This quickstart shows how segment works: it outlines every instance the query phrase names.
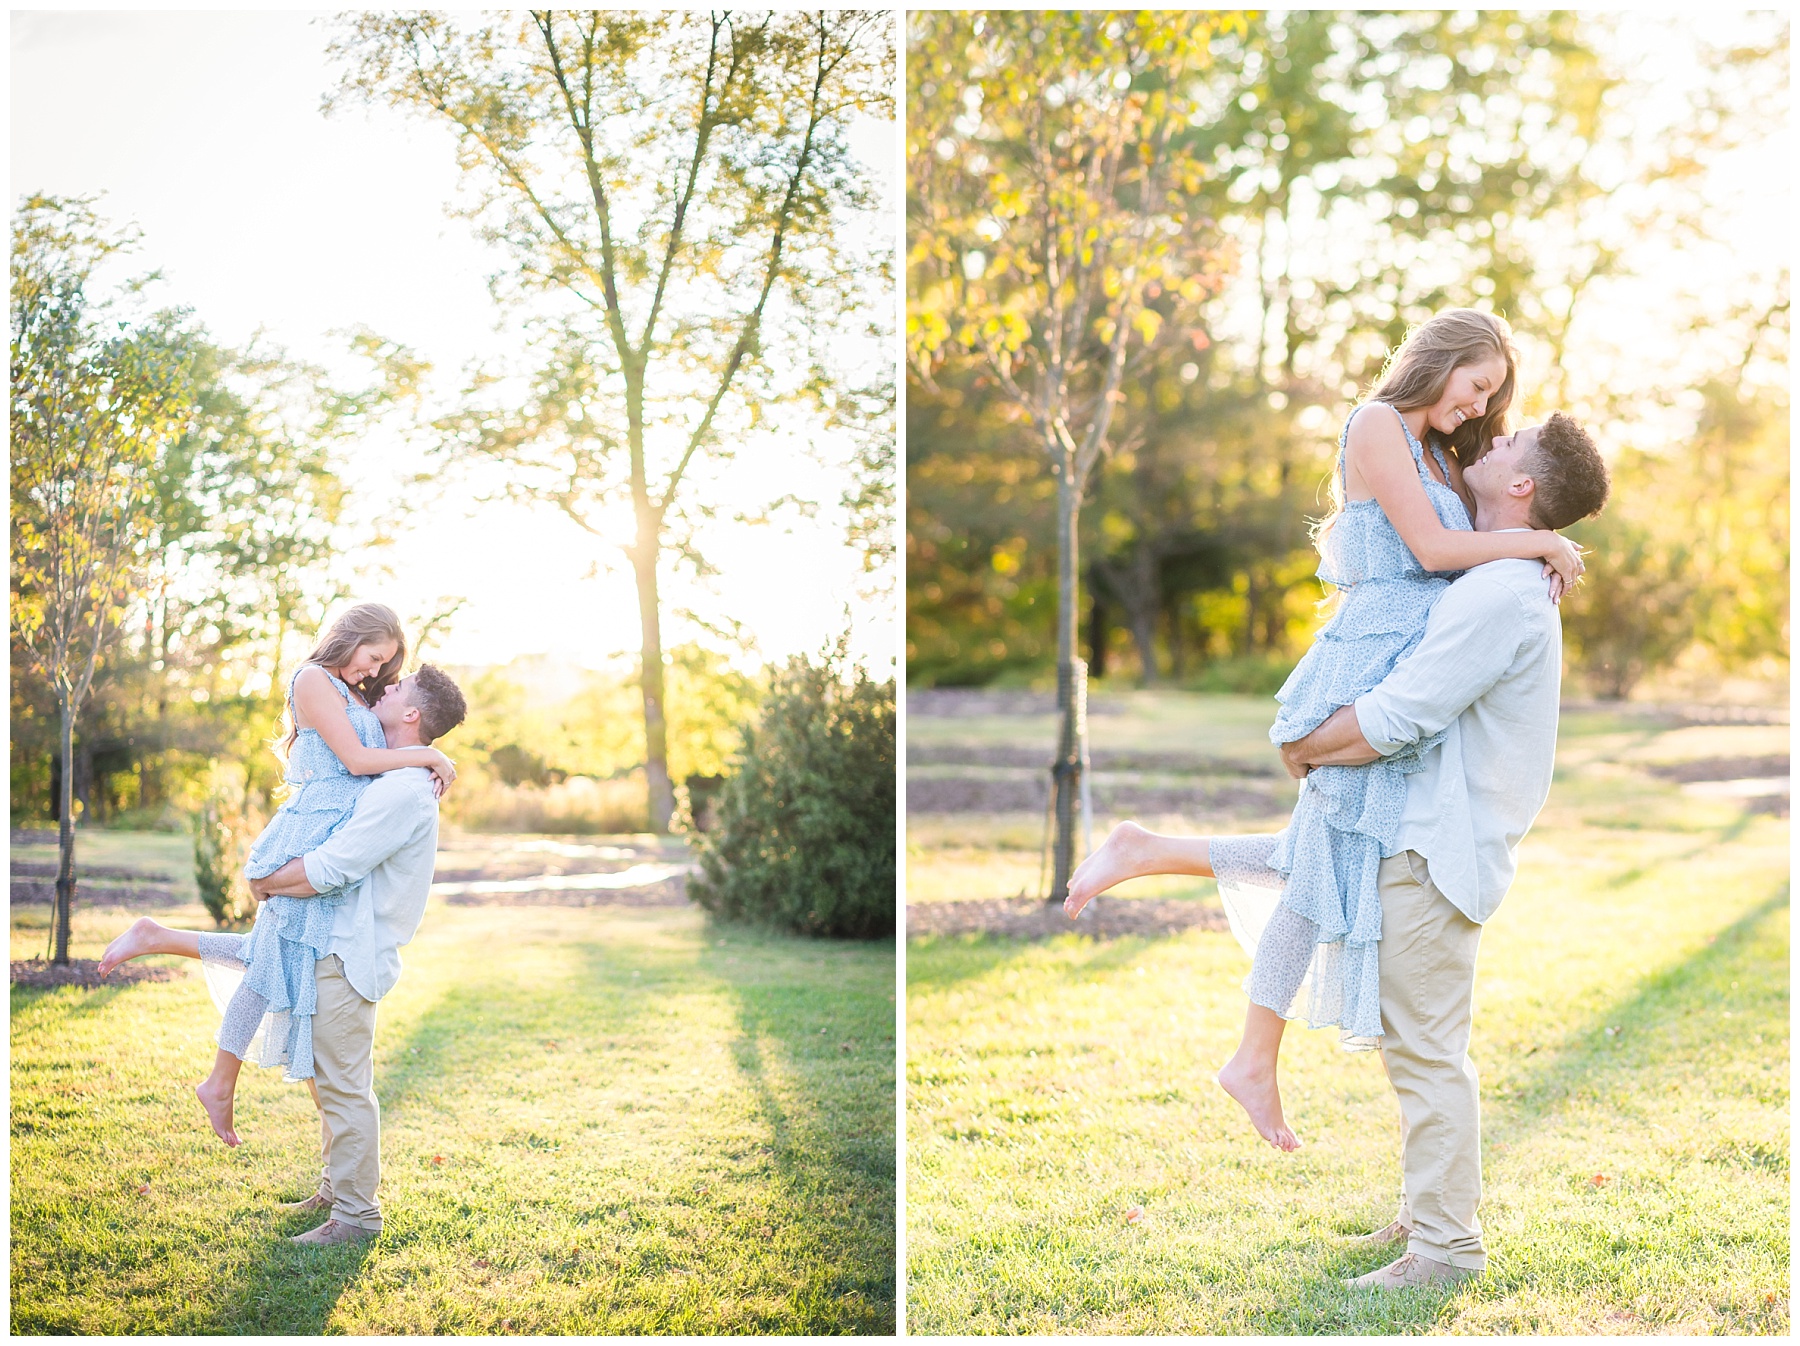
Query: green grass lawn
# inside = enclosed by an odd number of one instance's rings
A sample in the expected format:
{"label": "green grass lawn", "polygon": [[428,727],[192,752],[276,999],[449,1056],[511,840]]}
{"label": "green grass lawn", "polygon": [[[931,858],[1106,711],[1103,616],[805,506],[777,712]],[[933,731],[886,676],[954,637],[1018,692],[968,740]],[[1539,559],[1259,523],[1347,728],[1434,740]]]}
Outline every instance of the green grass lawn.
{"label": "green grass lawn", "polygon": [[[305,1089],[264,1070],[245,1071],[236,1118],[244,1146],[231,1152],[214,1140],[189,1089],[211,1063],[216,1015],[199,977],[105,989],[11,992],[11,1289],[14,1333],[882,1333],[895,1329],[894,956],[891,946],[804,941],[714,925],[689,908],[446,907],[434,900],[396,989],[381,1004],[374,1065],[383,1111],[383,1234],[364,1248],[301,1251],[283,1241],[319,1218],[277,1215],[273,1203],[307,1195],[317,1178],[317,1119]],[[74,954],[91,958],[128,917],[98,910],[77,919]],[[14,932],[14,958],[43,950],[29,911]],[[194,907],[178,923],[204,925]]]}
{"label": "green grass lawn", "polygon": [[[1674,728],[1595,715],[1565,716],[1557,782],[1510,895],[1485,932],[1476,991],[1474,1058],[1482,1073],[1488,1276],[1455,1290],[1355,1295],[1338,1284],[1392,1257],[1350,1249],[1343,1238],[1389,1220],[1398,1190],[1398,1114],[1376,1058],[1339,1051],[1333,1034],[1292,1030],[1283,1064],[1287,1113],[1306,1145],[1291,1157],[1267,1147],[1210,1077],[1237,1041],[1247,960],[1228,933],[1092,942],[1072,936],[1035,944],[971,937],[912,941],[908,951],[908,1331],[919,1334],[1785,1333],[1789,1332],[1788,989],[1788,822],[1659,778],[1645,767],[1704,758],[1786,753],[1786,727]],[[958,866],[980,883],[979,840],[944,821],[924,839],[932,900],[944,900]],[[1178,712],[1204,721],[1205,697]]]}

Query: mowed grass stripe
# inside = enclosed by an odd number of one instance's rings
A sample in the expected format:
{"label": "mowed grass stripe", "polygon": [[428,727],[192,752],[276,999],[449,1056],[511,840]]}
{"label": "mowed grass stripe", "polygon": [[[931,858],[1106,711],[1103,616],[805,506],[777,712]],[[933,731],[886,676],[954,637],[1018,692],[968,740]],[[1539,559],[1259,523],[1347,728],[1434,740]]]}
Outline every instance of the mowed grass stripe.
{"label": "mowed grass stripe", "polygon": [[368,1248],[301,1252],[283,1241],[318,1218],[279,1216],[272,1204],[307,1194],[316,1178],[317,1117],[304,1088],[246,1071],[237,1114],[244,1147],[228,1152],[212,1138],[189,1091],[210,1058],[214,1012],[198,978],[101,991],[13,992],[13,1329],[18,1332],[887,1332],[895,1323],[892,947],[820,943],[717,928],[689,910],[434,908],[406,957],[406,976],[381,1008],[375,1075],[383,1104],[384,1234]]}

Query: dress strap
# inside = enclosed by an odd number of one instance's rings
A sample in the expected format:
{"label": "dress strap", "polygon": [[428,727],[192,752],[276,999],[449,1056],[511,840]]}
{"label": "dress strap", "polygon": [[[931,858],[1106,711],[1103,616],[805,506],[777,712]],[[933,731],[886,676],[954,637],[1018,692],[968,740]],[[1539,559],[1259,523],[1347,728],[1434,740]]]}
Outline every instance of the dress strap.
{"label": "dress strap", "polygon": [[[1345,461],[1349,428],[1356,415],[1366,407],[1374,405],[1386,406],[1396,416],[1422,479],[1432,480],[1424,461],[1424,449],[1407,424],[1401,412],[1390,404],[1371,401],[1356,407],[1347,418],[1339,442],[1340,451],[1337,462],[1340,494],[1347,497],[1347,470]],[[1440,466],[1443,466],[1443,457],[1434,444]],[[1449,480],[1448,468],[1444,466],[1445,482]]]}
{"label": "dress strap", "polygon": [[1434,441],[1431,447],[1431,451],[1436,460],[1443,475],[1444,484],[1448,485],[1452,480],[1441,446]]}
{"label": "dress strap", "polygon": [[288,693],[288,702],[291,710],[294,691],[299,676],[306,668],[317,667],[324,672],[332,684],[339,692],[348,705],[358,704],[353,700],[349,687],[330,670],[318,665],[303,663],[290,678]]}

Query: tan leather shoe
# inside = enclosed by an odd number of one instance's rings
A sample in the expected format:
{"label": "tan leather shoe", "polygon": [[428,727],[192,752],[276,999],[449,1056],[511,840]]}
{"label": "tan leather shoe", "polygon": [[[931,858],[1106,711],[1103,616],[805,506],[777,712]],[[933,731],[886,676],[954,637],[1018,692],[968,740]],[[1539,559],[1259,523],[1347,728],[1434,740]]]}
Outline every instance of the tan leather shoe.
{"label": "tan leather shoe", "polygon": [[307,1198],[292,1202],[278,1203],[276,1209],[284,1213],[309,1213],[319,1211],[328,1211],[332,1206],[332,1199],[322,1193],[316,1193]]}
{"label": "tan leather shoe", "polygon": [[1480,1274],[1476,1269],[1456,1267],[1409,1251],[1389,1265],[1367,1274],[1344,1282],[1347,1287],[1354,1289],[1394,1290],[1432,1286],[1447,1287]]}
{"label": "tan leather shoe", "polygon": [[1411,1230],[1396,1220],[1381,1229],[1368,1233],[1351,1237],[1348,1241],[1353,1247],[1362,1248],[1384,1247],[1396,1244],[1404,1245],[1410,1236]]}
{"label": "tan leather shoe", "polygon": [[289,1242],[309,1246],[331,1246],[365,1241],[374,1237],[378,1231],[363,1228],[332,1219],[309,1232],[290,1238]]}

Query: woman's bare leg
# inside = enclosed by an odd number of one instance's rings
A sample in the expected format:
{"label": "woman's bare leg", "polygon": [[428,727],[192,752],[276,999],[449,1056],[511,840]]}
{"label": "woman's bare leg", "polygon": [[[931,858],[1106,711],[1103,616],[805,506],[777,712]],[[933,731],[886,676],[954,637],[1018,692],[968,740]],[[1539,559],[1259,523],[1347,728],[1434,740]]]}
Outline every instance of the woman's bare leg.
{"label": "woman's bare leg", "polygon": [[1291,1152],[1302,1144],[1284,1121],[1277,1080],[1278,1053],[1287,1021],[1274,1011],[1252,1002],[1248,1006],[1243,1037],[1236,1052],[1216,1076],[1221,1087],[1244,1108],[1260,1135],[1276,1148]]}
{"label": "woman's bare leg", "polygon": [[1101,847],[1083,861],[1070,877],[1064,909],[1072,920],[1092,898],[1128,879],[1158,874],[1178,874],[1214,877],[1210,856],[1210,840],[1205,837],[1175,836],[1151,832],[1133,821],[1117,824]]}
{"label": "woman's bare leg", "polygon": [[146,917],[141,918],[108,945],[98,965],[99,974],[103,977],[125,961],[149,954],[170,954],[199,959],[199,932],[172,929]]}
{"label": "woman's bare leg", "polygon": [[228,1146],[235,1147],[240,1143],[233,1127],[233,1110],[235,1087],[242,1063],[239,1058],[224,1049],[219,1049],[211,1075],[195,1087],[195,1092],[206,1112],[213,1129]]}

